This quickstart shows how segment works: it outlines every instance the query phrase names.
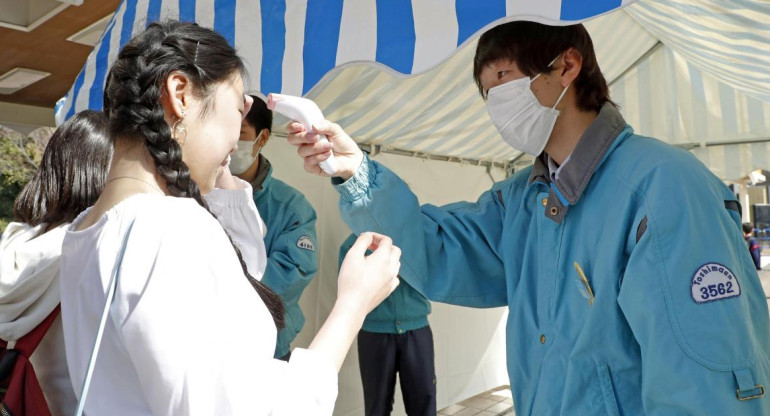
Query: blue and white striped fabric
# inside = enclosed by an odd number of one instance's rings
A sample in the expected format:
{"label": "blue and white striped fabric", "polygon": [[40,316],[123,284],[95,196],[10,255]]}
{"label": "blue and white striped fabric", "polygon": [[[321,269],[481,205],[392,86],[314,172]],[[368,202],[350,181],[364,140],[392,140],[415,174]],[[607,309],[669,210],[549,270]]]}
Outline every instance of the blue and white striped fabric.
{"label": "blue and white striped fabric", "polygon": [[[488,116],[487,110],[472,79],[472,64],[476,42],[471,42],[461,48],[438,68],[419,75],[405,78],[372,66],[352,65],[337,71],[319,83],[307,96],[315,101],[327,117],[343,126],[350,135],[360,142],[427,155],[501,162],[517,157],[519,153],[503,142]],[[608,80],[616,79],[658,41],[623,12],[608,14],[585,24],[591,34],[602,70]],[[287,121],[278,115],[274,125],[279,135]],[[623,48],[617,46],[618,32],[624,36]]]}
{"label": "blue and white striped fabric", "polygon": [[770,0],[644,0],[625,10],[629,15],[668,47],[680,54],[684,60],[728,85],[765,102],[770,101]]}
{"label": "blue and white striped fabric", "polygon": [[[618,81],[611,88],[612,96],[622,107],[622,111],[627,120],[641,134],[652,136],[689,149],[721,179],[737,179],[746,175],[750,170],[770,167],[770,101],[762,101],[722,81],[710,73],[702,70],[671,48],[665,46],[657,50]],[[730,143],[744,143],[740,145],[724,146]]]}
{"label": "blue and white striped fabric", "polygon": [[421,73],[441,63],[460,46],[491,25],[503,19],[526,19],[552,24],[564,24],[587,19],[619,8],[637,0],[296,0],[124,0],[61,105],[57,106],[57,121],[61,121],[86,108],[101,109],[105,76],[120,47],[150,22],[163,18],[178,18],[214,28],[228,39],[245,59],[250,70],[250,90],[264,93],[275,92],[297,95],[304,95],[335,67],[358,61],[375,62],[395,72],[406,75]]}
{"label": "blue and white striped fabric", "polygon": [[[520,156],[501,140],[470,77],[477,34],[499,21],[523,18],[554,24],[577,20],[625,6],[628,1],[598,1],[579,12],[574,6],[588,1],[520,0],[477,2],[471,8],[471,0],[328,0],[322,8],[315,1],[299,0],[124,0],[57,114],[58,121],[86,108],[101,108],[103,77],[121,45],[158,16],[177,17],[217,29],[234,43],[250,68],[249,91],[303,94],[315,100],[328,118],[340,123],[357,141],[425,155],[504,162]],[[752,169],[770,167],[770,4],[765,0],[642,0],[616,13],[609,13],[585,23],[593,39],[597,57],[615,100],[620,103],[626,119],[641,134],[652,136],[690,149],[722,179],[740,178]],[[275,124],[278,136],[285,121],[278,117]]]}
{"label": "blue and white striped fabric", "polygon": [[[683,54],[665,44],[631,17],[636,9],[649,6],[646,0],[614,13],[584,23],[593,38],[598,61],[611,89],[612,98],[621,105],[623,114],[638,133],[658,138],[691,150],[722,179],[740,178],[753,169],[770,166],[770,100],[757,99],[755,89],[752,94],[733,86],[732,80],[721,78],[687,60]],[[470,75],[474,45],[469,43],[435,70],[404,80],[377,69],[357,66],[346,68],[321,83],[307,95],[316,100],[330,119],[338,120],[352,136],[362,142],[429,155],[504,162],[520,155],[501,140],[490,120]],[[754,28],[762,26],[762,15],[770,22],[770,14],[760,14],[755,21],[744,20],[745,30],[756,36]],[[760,79],[770,73],[766,70],[749,74],[748,79]],[[729,53],[738,53],[741,41]],[[682,17],[679,24],[686,25],[688,20]],[[532,158],[517,160],[517,165]],[[744,143],[739,145],[724,146],[730,143]]]}
{"label": "blue and white striped fabric", "polygon": [[737,180],[753,170],[770,167],[770,3],[763,0],[730,0],[715,2],[700,0],[645,0],[623,10],[664,45],[628,71],[611,86],[612,97],[622,105],[624,116],[637,131],[689,149],[721,179]]}

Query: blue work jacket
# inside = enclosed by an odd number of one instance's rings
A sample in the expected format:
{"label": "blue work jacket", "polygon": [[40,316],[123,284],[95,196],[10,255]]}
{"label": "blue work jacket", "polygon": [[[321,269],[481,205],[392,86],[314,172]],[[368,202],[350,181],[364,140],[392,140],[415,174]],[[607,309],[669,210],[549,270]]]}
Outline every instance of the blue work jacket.
{"label": "blue work jacket", "polygon": [[303,292],[317,271],[318,265],[317,257],[316,212],[301,192],[272,176],[272,168],[269,162],[264,156],[260,155],[260,167],[256,178],[252,184],[254,191],[254,200],[261,216],[266,224],[267,231],[264,241],[267,254],[267,265],[261,281],[279,295],[285,303],[285,328],[279,331],[275,353],[276,359],[285,356],[290,350],[290,345],[305,324],[305,318],[298,303]]}
{"label": "blue work jacket", "polygon": [[[430,302],[416,290],[402,280],[397,288],[381,303],[366,316],[362,327],[364,331],[376,333],[399,334],[426,327],[429,323],[427,317],[431,311]],[[356,235],[352,234],[341,244],[339,255],[339,264],[341,265],[347,252],[356,240]]]}
{"label": "blue work jacket", "polygon": [[440,207],[418,204],[417,198],[395,174],[382,165],[366,158],[353,178],[343,183],[336,181],[343,218],[354,232],[375,231],[391,236],[402,251],[401,277],[432,300],[474,307],[508,306],[507,362],[517,415],[770,415],[770,398],[763,393],[770,384],[770,321],[765,297],[741,233],[740,207],[729,189],[691,154],[651,138],[636,136],[616,109],[608,103],[601,110],[552,184],[543,154],[534,165],[493,186],[474,203],[462,202]]}

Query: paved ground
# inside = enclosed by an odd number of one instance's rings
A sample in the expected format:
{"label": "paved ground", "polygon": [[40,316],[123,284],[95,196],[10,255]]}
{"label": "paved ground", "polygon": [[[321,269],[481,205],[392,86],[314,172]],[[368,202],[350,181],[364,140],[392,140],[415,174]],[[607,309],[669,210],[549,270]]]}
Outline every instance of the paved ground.
{"label": "paved ground", "polygon": [[509,386],[502,386],[470,398],[459,403],[440,410],[437,416],[515,416],[511,394]]}

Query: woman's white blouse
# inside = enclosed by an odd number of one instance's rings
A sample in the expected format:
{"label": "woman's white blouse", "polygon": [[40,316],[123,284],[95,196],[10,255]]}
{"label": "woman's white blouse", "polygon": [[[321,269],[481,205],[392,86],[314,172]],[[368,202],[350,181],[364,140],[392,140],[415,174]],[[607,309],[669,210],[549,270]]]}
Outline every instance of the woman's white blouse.
{"label": "woman's white blouse", "polygon": [[227,191],[209,195],[208,201],[219,218],[219,222],[191,199],[144,194],[135,195],[118,204],[92,226],[81,231],[73,231],[85,213],[75,221],[65,237],[61,261],[62,314],[67,359],[75,392],[79,396],[106,297],[107,286],[127,228],[134,222],[126,247],[115,297],[99,353],[86,405],[87,415],[331,415],[337,393],[337,371],[327,358],[308,350],[294,349],[290,363],[272,359],[277,332],[271,315],[243,273],[234,251],[222,227],[230,229],[257,231],[259,235],[238,234],[232,236],[244,254],[252,275],[261,277],[265,260],[261,221],[254,206],[250,187],[243,191]]}

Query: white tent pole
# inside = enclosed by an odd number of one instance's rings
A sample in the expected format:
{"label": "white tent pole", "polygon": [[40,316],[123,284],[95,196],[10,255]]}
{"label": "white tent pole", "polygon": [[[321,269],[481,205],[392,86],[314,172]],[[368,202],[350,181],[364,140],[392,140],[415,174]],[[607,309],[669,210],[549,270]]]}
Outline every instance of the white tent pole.
{"label": "white tent pole", "polygon": [[637,66],[664,45],[659,39],[655,44],[650,47],[647,51],[636,60],[611,81],[608,83],[608,87],[612,87],[614,83],[620,79],[630,71],[634,69]]}
{"label": "white tent pole", "polygon": [[[368,153],[372,156],[382,153],[413,157],[429,160],[451,162],[475,166],[482,166],[490,168],[497,168],[507,170],[513,166],[514,162],[524,155],[523,153],[509,161],[503,162],[497,162],[485,160],[465,158],[451,156],[435,155],[433,154],[387,147],[378,144],[364,143],[357,143],[360,149]],[[287,138],[285,133],[272,132],[272,136]]]}
{"label": "white tent pole", "polygon": [[746,140],[734,141],[721,141],[715,142],[693,143],[684,143],[674,144],[674,146],[682,148],[686,150],[690,150],[696,147],[702,146],[705,147],[722,146],[735,145],[750,144],[763,143],[770,142],[770,137],[765,137],[761,138],[751,139]]}

